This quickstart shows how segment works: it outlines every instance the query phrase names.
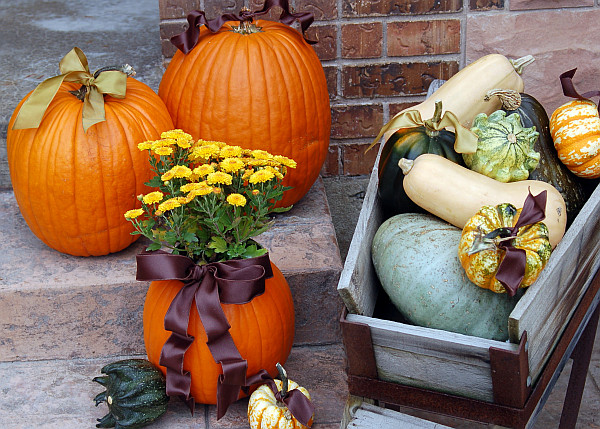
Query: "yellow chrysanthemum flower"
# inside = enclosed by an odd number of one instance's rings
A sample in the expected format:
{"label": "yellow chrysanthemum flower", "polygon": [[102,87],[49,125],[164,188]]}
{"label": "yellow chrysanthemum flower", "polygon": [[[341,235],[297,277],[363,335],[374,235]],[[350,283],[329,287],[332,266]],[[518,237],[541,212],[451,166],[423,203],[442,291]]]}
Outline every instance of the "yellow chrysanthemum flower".
{"label": "yellow chrysanthemum flower", "polygon": [[182,165],[178,165],[171,168],[171,172],[172,170],[175,178],[185,178],[189,177],[192,173],[192,171],[189,167]]}
{"label": "yellow chrysanthemum flower", "polygon": [[203,186],[207,185],[203,182],[191,182],[193,183],[188,183],[183,185],[180,187],[180,191],[185,193],[190,192]]}
{"label": "yellow chrysanthemum flower", "polygon": [[252,190],[252,194],[255,196],[259,194],[261,192],[257,189],[253,189],[255,190]]}
{"label": "yellow chrysanthemum flower", "polygon": [[171,170],[168,171],[161,175],[161,180],[164,182],[170,181],[174,176],[174,172]]}
{"label": "yellow chrysanthemum flower", "polygon": [[193,160],[201,158],[204,159],[208,159],[211,157],[219,154],[220,149],[218,145],[213,143],[207,144],[205,141],[205,144],[197,145],[192,149],[192,152],[189,157]]}
{"label": "yellow chrysanthemum flower", "polygon": [[134,219],[140,216],[144,213],[144,210],[142,209],[132,209],[134,210],[130,210],[125,213],[124,216],[127,219]]}
{"label": "yellow chrysanthemum flower", "polygon": [[188,195],[188,197],[193,196],[193,197],[198,196],[202,196],[207,195],[213,192],[213,188],[212,187],[207,185],[203,182],[203,186],[199,187],[196,189],[191,190]]}
{"label": "yellow chrysanthemum flower", "polygon": [[181,206],[181,204],[178,200],[178,198],[171,198],[161,203],[158,207],[158,211],[165,213],[163,212],[165,212]]}
{"label": "yellow chrysanthemum flower", "polygon": [[154,153],[160,156],[168,156],[172,154],[173,153],[173,149],[171,147],[165,146],[163,147],[156,147],[152,149]]}
{"label": "yellow chrysanthemum flower", "polygon": [[160,137],[164,139],[185,140],[192,140],[192,136],[189,134],[180,129],[174,129],[162,133]]}
{"label": "yellow chrysanthemum flower", "polygon": [[144,141],[146,142],[139,143],[137,146],[139,150],[149,150],[151,149],[154,142],[155,141]]}
{"label": "yellow chrysanthemum flower", "polygon": [[267,166],[269,163],[269,161],[265,159],[251,159],[247,161],[247,165],[252,166],[260,167],[263,166]]}
{"label": "yellow chrysanthemum flower", "polygon": [[144,196],[142,200],[146,204],[153,204],[161,201],[163,197],[164,196],[162,192],[158,191],[154,191]]}
{"label": "yellow chrysanthemum flower", "polygon": [[277,169],[273,167],[269,166],[268,165],[265,169],[272,172],[275,176],[276,177],[281,180],[284,178],[284,175]]}
{"label": "yellow chrysanthemum flower", "polygon": [[210,185],[218,184],[231,185],[232,181],[232,176],[229,174],[222,172],[216,171],[218,172],[211,173],[207,175],[206,182]]}
{"label": "yellow chrysanthemum flower", "polygon": [[274,173],[268,170],[264,169],[263,170],[259,170],[255,172],[250,176],[249,181],[251,184],[262,183],[266,182],[274,178],[275,177]]}
{"label": "yellow chrysanthemum flower", "polygon": [[238,146],[231,146],[227,145],[223,147],[222,147],[220,151],[220,156],[224,158],[236,158],[241,156],[242,152],[242,148]]}
{"label": "yellow chrysanthemum flower", "polygon": [[230,158],[226,158],[221,161],[220,166],[222,170],[228,173],[234,173],[238,171],[244,167],[245,165],[243,161],[241,159],[233,157],[228,157]]}
{"label": "yellow chrysanthemum flower", "polygon": [[195,168],[194,167],[193,174],[194,174],[200,177],[203,177],[215,171],[213,167],[209,164],[203,164],[199,166]]}
{"label": "yellow chrysanthemum flower", "polygon": [[238,193],[234,193],[227,196],[226,200],[230,205],[242,207],[246,205],[246,198],[242,195]]}
{"label": "yellow chrysanthemum flower", "polygon": [[254,172],[255,171],[251,168],[248,169],[247,168],[242,176],[242,180],[247,180]]}
{"label": "yellow chrysanthemum flower", "polygon": [[289,168],[296,168],[297,164],[293,159],[285,157],[286,156],[277,155],[273,157],[273,160]]}
{"label": "yellow chrysanthemum flower", "polygon": [[269,152],[262,150],[253,150],[251,153],[254,158],[256,159],[267,160],[273,157]]}

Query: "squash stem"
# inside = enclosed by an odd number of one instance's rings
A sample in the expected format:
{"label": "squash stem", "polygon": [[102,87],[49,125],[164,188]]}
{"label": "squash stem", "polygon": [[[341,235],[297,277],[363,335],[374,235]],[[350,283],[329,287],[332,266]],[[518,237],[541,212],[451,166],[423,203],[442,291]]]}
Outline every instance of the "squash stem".
{"label": "squash stem", "polygon": [[438,126],[441,120],[442,112],[442,100],[435,100],[435,108],[433,116],[431,119],[424,121],[424,125],[426,133],[429,137],[436,137],[439,133]]}
{"label": "squash stem", "polygon": [[535,59],[532,55],[526,55],[526,56],[519,58],[515,60],[509,60],[509,61],[513,66],[516,72],[520,75],[522,72],[524,67],[532,63]]}
{"label": "squash stem", "polygon": [[404,175],[408,174],[412,168],[414,164],[414,160],[403,158],[402,158],[398,161],[398,165],[402,171]]}
{"label": "squash stem", "polygon": [[500,100],[504,109],[509,110],[516,110],[521,106],[522,98],[518,91],[510,89],[493,89],[488,91],[484,97],[484,101],[489,101],[493,96],[497,96]]}
{"label": "squash stem", "polygon": [[276,363],[276,367],[278,371],[279,375],[280,380],[281,378],[282,384],[281,393],[281,397],[284,398],[287,396],[288,392],[288,379],[287,374],[285,370],[280,363]]}

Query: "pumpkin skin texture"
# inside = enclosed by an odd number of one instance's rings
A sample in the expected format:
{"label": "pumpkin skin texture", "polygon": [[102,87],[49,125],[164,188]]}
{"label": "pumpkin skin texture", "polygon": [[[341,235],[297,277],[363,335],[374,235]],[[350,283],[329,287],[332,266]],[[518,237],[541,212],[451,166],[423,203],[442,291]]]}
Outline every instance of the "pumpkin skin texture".
{"label": "pumpkin skin texture", "polygon": [[478,137],[478,147],[476,153],[463,154],[464,163],[471,169],[501,182],[509,182],[525,180],[529,177],[529,172],[536,168],[539,162],[540,156],[533,148],[539,134],[534,128],[523,128],[518,114],[507,115],[504,110],[497,110],[488,116],[484,113],[479,114],[474,118],[472,130]]}
{"label": "pumpkin skin texture", "polygon": [[[461,236],[458,253],[460,261],[469,279],[478,286],[499,293],[506,293],[505,287],[494,277],[502,260],[506,252],[497,250],[494,245],[487,249],[468,255],[469,251],[480,234],[484,235],[503,227],[511,227],[515,225],[520,215],[522,209],[517,209],[511,204],[505,203],[495,206],[484,206],[466,223]],[[525,250],[526,254],[526,265],[523,279],[519,287],[525,288],[531,285],[537,278],[549,259],[552,249],[548,236],[548,229],[542,221],[532,225],[521,227],[513,241],[513,247]]]}
{"label": "pumpkin skin texture", "polygon": [[79,89],[79,84],[63,83],[48,108],[38,128],[12,130],[12,126],[25,99],[18,105],[9,123],[7,137],[8,164],[15,197],[24,218],[33,233],[48,246],[60,252],[77,256],[98,256],[123,250],[139,237],[130,234],[134,227],[122,217],[124,212],[142,206],[136,197],[147,189],[144,184],[151,176],[147,152],[138,150],[137,143],[158,138],[162,132],[172,128],[173,124],[164,104],[148,86],[132,78],[127,78],[126,98],[122,99],[105,96],[106,121],[95,124],[84,133],[82,125],[82,102],[68,91]]}
{"label": "pumpkin skin texture", "polygon": [[[251,429],[305,429],[312,426],[312,417],[307,427],[297,421],[289,412],[285,404],[278,404],[274,394],[268,385],[262,385],[255,390],[250,397],[248,407],[248,419]],[[309,393],[304,387],[300,386],[295,382],[288,379],[288,390],[297,389],[309,399],[311,398]],[[282,385],[281,380],[275,379],[277,389],[281,391]]]}
{"label": "pumpkin skin texture", "polygon": [[413,128],[407,128],[398,130],[387,140],[382,149],[378,166],[379,181],[378,186],[378,192],[383,208],[389,216],[401,213],[414,212],[424,212],[421,208],[413,202],[406,194],[403,187],[404,174],[398,166],[398,161],[403,158],[413,160],[420,155],[427,153],[439,155],[456,163],[464,166],[463,157],[454,150],[455,134],[445,130],[437,132],[431,132],[424,126]]}
{"label": "pumpkin skin texture", "polygon": [[[565,202],[567,213],[567,221],[573,221],[587,200],[587,195],[579,179],[559,160],[550,131],[548,115],[541,103],[531,95],[524,93],[519,94],[515,91],[515,95],[503,90],[497,90],[497,94],[502,102],[502,108],[509,115],[514,113],[518,114],[524,127],[529,128],[534,127],[539,133],[538,139],[534,147],[535,151],[540,153],[539,165],[529,173],[529,180],[540,180],[552,184],[561,194]],[[501,94],[506,92],[506,96]]]}
{"label": "pumpkin skin texture", "polygon": [[[229,331],[241,355],[248,363],[247,375],[254,375],[264,368],[273,377],[277,376],[276,362],[285,362],[291,350],[294,334],[294,310],[292,297],[288,284],[278,268],[271,262],[274,276],[266,280],[265,292],[246,304],[221,304],[223,310],[231,327]],[[194,304],[193,304],[187,333],[196,338],[184,356],[184,369],[191,372],[191,394],[197,403],[216,404],[217,376],[222,373],[220,365],[216,363],[206,344],[207,337]],[[173,299],[184,283],[174,280],[152,282],[147,293],[143,313],[144,339],[148,360],[158,366],[166,375],[166,368],[159,365],[161,351],[171,332],[164,329],[164,317]]]}
{"label": "pumpkin skin texture", "polygon": [[382,223],[374,237],[372,245],[372,258],[377,275],[383,288],[394,305],[407,321],[416,325],[484,338],[504,341],[508,339],[508,317],[518,299],[519,294],[511,298],[478,287],[469,281],[457,257],[458,244],[461,234],[461,230],[431,215],[423,214],[405,213],[394,216]]}
{"label": "pumpkin skin texture", "polygon": [[238,22],[228,22],[216,33],[210,33],[205,26],[201,26],[198,44],[187,55],[178,50],[171,61],[160,83],[159,96],[164,100],[176,126],[183,129],[197,139],[222,141],[248,149],[259,149],[294,159],[298,167],[289,171],[283,182],[283,186],[291,186],[277,206],[286,207],[299,201],[316,181],[328,151],[331,122],[329,99],[324,71],[316,54],[297,31],[288,26],[276,22],[257,20],[255,24],[261,31],[249,34],[240,34],[229,29]]}
{"label": "pumpkin skin texture", "polygon": [[166,412],[169,399],[166,393],[165,379],[161,371],[149,362],[142,359],[127,359],[105,365],[100,371],[106,376],[96,377],[92,380],[106,387],[105,391],[97,395],[94,399],[96,406],[105,401],[109,409],[109,413],[102,418],[96,426],[100,428],[114,427],[118,429],[136,429],[148,425]]}
{"label": "pumpkin skin texture", "polygon": [[550,130],[560,161],[572,172],[579,177],[587,179],[595,179],[600,177],[600,119],[596,104],[588,100],[573,100],[561,106],[554,111],[550,119]]}

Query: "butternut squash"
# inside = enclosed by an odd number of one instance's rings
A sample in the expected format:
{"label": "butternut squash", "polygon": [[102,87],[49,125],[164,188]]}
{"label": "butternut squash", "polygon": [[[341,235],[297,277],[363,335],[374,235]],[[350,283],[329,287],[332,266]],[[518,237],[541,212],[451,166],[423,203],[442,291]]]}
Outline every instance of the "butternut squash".
{"label": "butternut squash", "polygon": [[530,189],[532,194],[536,195],[545,190],[547,191],[546,216],[544,222],[548,228],[550,245],[554,248],[562,238],[566,229],[567,215],[564,199],[558,190],[546,182],[531,180],[503,183],[461,166],[440,156],[432,154],[422,154],[414,160],[401,159],[398,164],[405,175],[403,182],[404,191],[411,200],[425,210],[462,229],[470,218],[483,206],[510,203],[521,209]]}
{"label": "butternut squash", "polygon": [[[501,101],[497,97],[485,102],[486,93],[494,88],[511,89],[523,93],[524,84],[520,75],[524,67],[535,60],[530,54],[516,60],[510,60],[500,54],[490,54],[480,58],[465,67],[447,81],[425,100],[419,104],[408,108],[398,113],[393,119],[408,110],[418,110],[423,118],[429,118],[433,117],[436,101],[441,100],[445,111],[451,111],[463,126],[470,130],[475,116],[480,113],[490,114],[502,107]],[[384,136],[385,142],[391,134],[399,128],[395,128],[387,131]]]}

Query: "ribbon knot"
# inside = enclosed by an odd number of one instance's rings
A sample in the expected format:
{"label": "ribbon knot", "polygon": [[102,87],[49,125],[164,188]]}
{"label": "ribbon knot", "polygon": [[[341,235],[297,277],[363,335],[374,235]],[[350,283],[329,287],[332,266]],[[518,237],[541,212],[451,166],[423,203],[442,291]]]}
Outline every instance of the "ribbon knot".
{"label": "ribbon knot", "polygon": [[83,88],[73,94],[82,98],[83,104],[82,123],[84,131],[93,125],[105,120],[104,94],[117,98],[124,98],[126,93],[126,81],[128,75],[134,75],[133,69],[127,65],[120,68],[110,67],[98,70],[95,74],[90,73],[86,56],[79,48],[75,47],[60,60],[59,67],[60,75],[46,79],[37,86],[22,106],[13,125],[13,129],[38,128],[45,112],[58,91],[63,82],[70,82],[82,84]]}

